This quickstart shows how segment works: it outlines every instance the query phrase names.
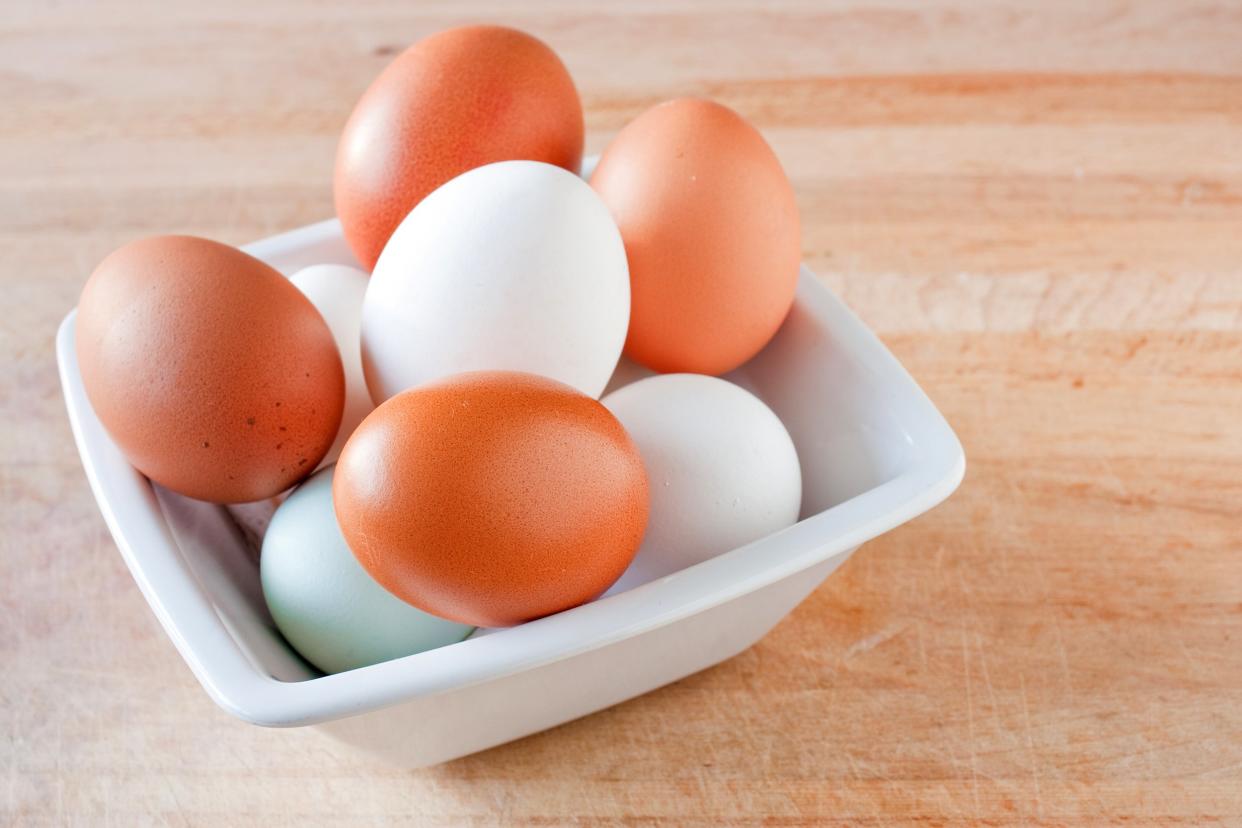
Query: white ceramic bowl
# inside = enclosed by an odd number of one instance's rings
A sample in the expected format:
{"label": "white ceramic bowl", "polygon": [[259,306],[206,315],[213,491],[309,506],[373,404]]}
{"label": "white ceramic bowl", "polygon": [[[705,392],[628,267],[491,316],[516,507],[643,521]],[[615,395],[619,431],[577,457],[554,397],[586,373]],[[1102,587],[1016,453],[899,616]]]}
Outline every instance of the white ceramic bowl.
{"label": "white ceramic bowl", "polygon": [[[755,643],[845,560],[858,546],[933,507],[954,491],[964,472],[964,455],[955,434],[900,364],[853,314],[803,267],[794,308],[774,340],[756,358],[729,376],[764,399],[781,417],[798,447],[804,480],[802,520],[790,528],[664,578],[559,614],[421,654],[326,677],[306,665],[283,640],[265,609],[255,559],[228,510],[161,491],[131,467],[103,429],[85,397],[74,349],[74,311],[61,324],[57,341],[59,368],[72,428],[91,487],[122,556],[161,624],[209,695],[224,709],[246,721],[265,726],[316,726],[332,736],[405,765],[430,765],[484,749],[608,707],[723,661]],[[311,263],[355,264],[335,221],[326,221],[261,241],[244,249],[288,275]]]}

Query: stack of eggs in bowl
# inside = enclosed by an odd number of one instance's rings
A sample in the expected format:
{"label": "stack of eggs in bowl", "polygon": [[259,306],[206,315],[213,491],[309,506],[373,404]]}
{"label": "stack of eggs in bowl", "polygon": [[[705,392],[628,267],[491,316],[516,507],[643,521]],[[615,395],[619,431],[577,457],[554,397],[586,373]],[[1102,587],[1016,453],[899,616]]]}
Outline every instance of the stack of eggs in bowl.
{"label": "stack of eggs in bowl", "polygon": [[220,504],[280,499],[262,540],[260,570],[266,602],[281,632],[308,661],[328,673],[351,669],[459,641],[478,627],[512,626],[659,578],[769,534],[798,520],[802,482],[793,443],[777,416],[752,394],[718,377],[750,359],[773,337],[792,304],[801,256],[795,195],[775,156],[758,132],[732,110],[710,101],[683,98],[654,106],[626,126],[604,152],[588,181],[580,177],[584,127],[579,95],[564,65],[543,42],[510,28],[474,25],[432,35],[404,52],[374,81],[349,118],[338,149],[333,192],[344,235],[364,270],[335,264],[310,267],[288,278],[235,248],[197,237],[169,236],[136,241],[112,253],[94,271],[81,296],[75,334],[83,384],[98,418],[135,468],[172,492]]}

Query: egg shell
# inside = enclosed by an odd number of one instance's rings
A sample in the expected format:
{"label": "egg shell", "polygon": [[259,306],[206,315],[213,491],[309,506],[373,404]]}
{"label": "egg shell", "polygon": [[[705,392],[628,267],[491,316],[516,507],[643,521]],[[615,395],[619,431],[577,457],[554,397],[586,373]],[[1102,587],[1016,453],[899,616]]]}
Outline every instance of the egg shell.
{"label": "egg shell", "polygon": [[467,637],[474,628],[428,615],[387,592],[361,566],[350,551],[336,521],[332,500],[333,467],[322,469],[292,492],[275,512],[264,536],[260,564],[261,583],[267,606],[283,635],[305,659],[328,674],[362,667],[458,642]]}
{"label": "egg shell", "polygon": [[345,442],[356,427],[374,407],[367,388],[362,368],[360,344],[361,310],[369,279],[365,272],[345,265],[325,264],[307,267],[290,276],[290,281],[309,299],[323,317],[331,331],[343,364],[345,379],[345,398],[342,416],[335,440],[319,466],[321,468],[335,463]]}
{"label": "egg shell", "polygon": [[308,475],[327,452],[338,430],[344,398],[344,374],[331,332],[312,304],[282,275],[264,263],[230,246],[188,236],[160,236],[130,243],[105,258],[90,277],[81,296],[75,324],[76,348],[85,390],[100,421],[130,462],[143,474],[173,491],[198,499],[224,503],[248,502],[274,496]]}
{"label": "egg shell", "polygon": [[627,568],[642,538],[648,511],[647,481],[639,454],[622,426],[599,402],[551,379],[514,372],[474,372],[444,379],[399,394],[378,407],[349,438],[337,467],[333,496],[340,526],[351,549],[368,572],[391,592],[429,613],[477,626],[507,626],[573,607],[598,596]]}
{"label": "egg shell", "polygon": [[360,262],[370,270],[391,234],[409,211],[434,189],[467,170],[496,161],[518,159],[543,161],[577,171],[581,160],[584,134],[583,112],[576,88],[565,66],[546,44],[526,33],[499,26],[478,25],[450,29],[425,38],[398,56],[368,88],[348,120],[338,148],[334,182],[335,203],[345,236]]}
{"label": "egg shell", "polygon": [[601,402],[618,418],[636,444],[647,471],[651,493],[651,510],[646,536],[634,562],[610,592],[619,592],[691,566],[787,527],[798,520],[801,498],[801,471],[794,443],[775,413],[751,393],[723,379],[694,374],[668,374],[639,380],[608,395]]}
{"label": "egg shell", "polygon": [[599,397],[616,365],[624,343],[630,310],[628,269],[622,239],[604,204],[583,180],[561,168],[536,162],[510,160],[469,171],[439,188],[415,208],[396,231],[377,263],[364,299],[362,318],[362,353],[364,372],[373,400],[379,403],[400,391],[437,378],[470,370],[514,370],[540,374],[566,383],[593,397]]}
{"label": "egg shell", "polygon": [[735,112],[717,103],[696,99],[679,99],[655,106],[624,127],[603,153],[589,180],[613,213],[625,241],[632,286],[631,321],[625,351],[630,358],[660,372],[725,373],[754,356],[775,334],[792,305],[800,263],[800,226],[795,194],[774,153],[756,130]]}

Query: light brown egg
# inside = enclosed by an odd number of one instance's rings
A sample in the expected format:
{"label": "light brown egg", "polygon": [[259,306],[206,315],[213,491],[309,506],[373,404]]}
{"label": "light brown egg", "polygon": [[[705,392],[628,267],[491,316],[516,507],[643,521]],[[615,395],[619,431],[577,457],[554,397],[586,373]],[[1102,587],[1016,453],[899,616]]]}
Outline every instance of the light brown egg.
{"label": "light brown egg", "polygon": [[120,449],[139,471],[169,489],[197,499],[225,503],[253,501],[278,494],[311,473],[334,440],[344,403],[344,376],[336,345],[324,320],[307,299],[275,269],[233,247],[190,236],[163,236],[136,241],[113,252],[96,268],[82,292],[75,325],[76,347],[83,383],[95,413]]}
{"label": "light brown egg", "polygon": [[346,444],[336,468],[333,495],[338,522],[353,553],[372,576],[392,593],[428,613],[476,626],[507,626],[574,607],[603,593],[628,567],[643,537],[648,515],[648,481],[637,449],[615,417],[597,401],[561,383],[529,374],[510,372],[470,372],[414,388],[390,398],[367,417]]}
{"label": "light brown egg", "polygon": [[499,26],[466,26],[440,32],[416,43],[396,58],[370,86],[350,116],[337,149],[334,186],[335,204],[347,241],[366,270],[372,269],[383,247],[403,218],[431,191],[463,172],[500,160],[539,160],[577,172],[581,161],[584,136],[583,114],[577,91],[563,63],[545,43],[523,32]]}
{"label": "light brown egg", "polygon": [[660,372],[726,373],[755,355],[775,334],[793,302],[800,262],[800,229],[795,194],[774,153],[756,130],[735,112],[717,103],[696,99],[678,99],[653,107],[625,126],[603,153],[590,181],[612,212],[624,240],[631,277],[631,318],[625,353],[634,360]]}

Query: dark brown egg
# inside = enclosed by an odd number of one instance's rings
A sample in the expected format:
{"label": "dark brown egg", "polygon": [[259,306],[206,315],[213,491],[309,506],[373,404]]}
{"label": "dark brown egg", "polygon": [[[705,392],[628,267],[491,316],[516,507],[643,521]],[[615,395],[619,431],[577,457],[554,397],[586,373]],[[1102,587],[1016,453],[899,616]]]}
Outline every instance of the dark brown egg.
{"label": "dark brown egg", "polygon": [[398,224],[429,192],[468,170],[494,162],[510,160],[538,160],[578,172],[584,143],[583,113],[577,91],[565,66],[548,46],[531,35],[506,27],[478,25],[450,29],[423,39],[402,53],[379,75],[357,104],[342,134],[335,163],[334,198],[345,236],[358,259],[369,271]]}
{"label": "dark brown egg", "polygon": [[96,414],[117,445],[139,471],[169,489],[197,499],[225,503],[253,501],[278,494],[311,473],[334,440],[343,407],[344,376],[336,345],[324,320],[309,301],[275,269],[233,247],[190,236],[163,236],[130,243],[111,254],[97,267],[83,290],[76,318],[76,348],[84,386]]}
{"label": "dark brown egg", "polygon": [[359,562],[390,592],[428,613],[477,626],[507,626],[576,606],[603,593],[629,565],[643,537],[648,515],[648,481],[638,451],[617,419],[597,401],[561,383],[534,375],[511,372],[472,372],[420,386],[390,398],[367,417],[346,444],[336,468],[332,495],[340,528]]}

